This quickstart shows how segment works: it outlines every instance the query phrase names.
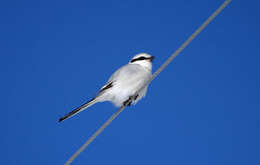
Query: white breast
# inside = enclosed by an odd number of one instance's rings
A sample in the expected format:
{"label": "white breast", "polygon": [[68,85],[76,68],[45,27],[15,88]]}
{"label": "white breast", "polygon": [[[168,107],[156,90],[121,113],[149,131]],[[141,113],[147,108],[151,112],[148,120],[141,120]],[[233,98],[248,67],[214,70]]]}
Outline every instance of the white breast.
{"label": "white breast", "polygon": [[[150,71],[143,67],[137,64],[128,64],[122,67],[113,74],[109,80],[109,82],[113,81],[113,87],[109,89],[101,96],[99,100],[102,101],[109,101],[113,102],[116,106],[122,106],[122,104],[132,96],[150,79],[152,75]],[[147,86],[137,94],[139,95],[137,99],[134,103],[137,103],[141,98],[145,96],[147,90]]]}

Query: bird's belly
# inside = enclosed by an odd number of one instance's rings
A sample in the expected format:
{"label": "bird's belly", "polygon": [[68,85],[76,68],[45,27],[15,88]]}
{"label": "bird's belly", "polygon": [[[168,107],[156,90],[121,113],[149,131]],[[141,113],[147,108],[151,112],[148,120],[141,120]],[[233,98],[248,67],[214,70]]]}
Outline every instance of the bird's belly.
{"label": "bird's belly", "polygon": [[[110,100],[108,101],[114,102],[112,103],[119,107],[122,106],[125,101],[129,99],[129,97],[130,97],[136,94],[137,90],[142,86],[143,82],[139,81],[134,81],[136,82],[131,82],[131,85],[127,83],[122,84],[118,84],[114,86],[113,90],[112,90],[108,93],[109,95]],[[140,98],[143,96],[139,96]]]}

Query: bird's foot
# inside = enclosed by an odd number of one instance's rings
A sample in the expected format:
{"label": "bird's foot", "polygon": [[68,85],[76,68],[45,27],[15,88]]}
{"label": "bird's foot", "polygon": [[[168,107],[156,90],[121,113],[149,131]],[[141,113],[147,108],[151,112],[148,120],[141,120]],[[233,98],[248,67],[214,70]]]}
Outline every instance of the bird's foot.
{"label": "bird's foot", "polygon": [[129,99],[124,102],[123,104],[126,108],[126,106],[130,106],[132,104],[132,100],[129,96]]}
{"label": "bird's foot", "polygon": [[131,106],[132,102],[137,99],[137,97],[140,95],[136,95],[134,96],[130,96],[128,100],[127,100],[122,104],[126,107],[127,106]]}

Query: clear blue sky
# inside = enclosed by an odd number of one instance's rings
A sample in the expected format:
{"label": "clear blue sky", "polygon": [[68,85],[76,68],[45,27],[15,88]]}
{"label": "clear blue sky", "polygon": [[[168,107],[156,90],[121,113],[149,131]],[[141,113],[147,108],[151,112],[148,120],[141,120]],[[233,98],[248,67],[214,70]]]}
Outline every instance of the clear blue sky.
{"label": "clear blue sky", "polygon": [[[105,120],[117,110],[111,103],[101,103],[60,124],[57,122],[58,118],[67,113],[91,98],[117,68],[127,63],[132,56],[141,52],[147,52],[155,56],[154,71],[158,68],[185,40],[223,1],[215,0],[170,0],[162,1],[140,0],[122,1],[118,0],[108,1],[92,1],[84,0],[76,1],[46,0],[42,1],[26,0],[14,1],[0,1],[0,69],[1,77],[0,86],[1,114],[0,127],[1,131],[0,142],[1,165],[53,165],[63,164]],[[188,47],[151,84],[146,98],[140,101],[136,106],[128,108],[75,160],[74,165],[90,164],[95,165],[105,164],[122,165],[144,164],[155,165],[189,165],[193,164],[204,165],[230,164],[234,165],[259,164],[260,146],[260,78],[259,74],[260,48],[260,22],[259,1],[250,1],[234,0]]]}

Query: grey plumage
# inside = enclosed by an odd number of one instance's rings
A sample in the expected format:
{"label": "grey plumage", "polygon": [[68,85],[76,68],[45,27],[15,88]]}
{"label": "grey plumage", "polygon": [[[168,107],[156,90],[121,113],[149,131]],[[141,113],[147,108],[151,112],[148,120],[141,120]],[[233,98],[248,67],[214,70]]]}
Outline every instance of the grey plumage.
{"label": "grey plumage", "polygon": [[[134,97],[133,104],[136,104],[141,98],[145,96],[148,87],[147,86],[141,90],[141,87],[151,78],[152,74],[152,62],[155,57],[148,55],[150,54],[142,53],[133,57],[128,64],[118,69],[109,79],[106,84],[101,88],[96,97],[92,99],[76,109],[72,111],[63,117],[59,119],[59,123],[60,122],[68,118],[73,116],[78,113],[89,107],[97,102],[110,101],[116,106],[120,107],[120,106],[124,105],[129,98]],[[132,105],[130,103],[128,106]],[[141,92],[137,93],[139,91]]]}

